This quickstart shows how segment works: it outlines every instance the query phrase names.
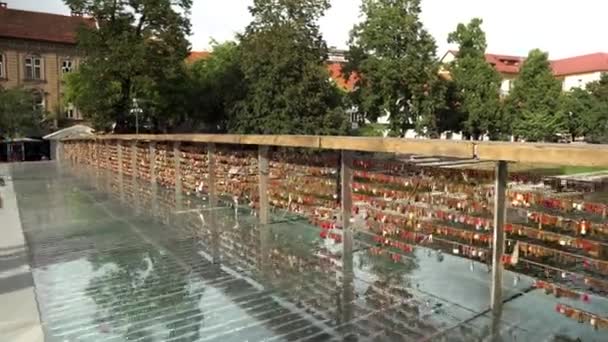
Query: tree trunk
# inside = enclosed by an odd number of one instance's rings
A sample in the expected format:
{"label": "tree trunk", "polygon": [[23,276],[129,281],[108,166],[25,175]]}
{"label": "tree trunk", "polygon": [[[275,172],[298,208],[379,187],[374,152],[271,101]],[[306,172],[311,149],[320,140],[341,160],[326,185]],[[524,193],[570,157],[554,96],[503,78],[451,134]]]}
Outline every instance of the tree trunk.
{"label": "tree trunk", "polygon": [[130,103],[131,83],[132,85],[131,79],[127,79],[122,81],[121,88],[121,98],[119,102],[116,107],[116,114],[115,112],[116,124],[114,131],[116,133],[129,133],[130,129],[129,124],[127,119],[127,115],[131,106],[130,107]]}

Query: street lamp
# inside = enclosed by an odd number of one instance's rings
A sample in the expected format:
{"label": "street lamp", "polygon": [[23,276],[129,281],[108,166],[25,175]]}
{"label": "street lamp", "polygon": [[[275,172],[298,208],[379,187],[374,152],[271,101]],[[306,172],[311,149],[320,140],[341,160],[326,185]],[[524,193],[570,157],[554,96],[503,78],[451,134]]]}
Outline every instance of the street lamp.
{"label": "street lamp", "polygon": [[140,114],[144,111],[139,107],[138,102],[138,101],[135,97],[133,100],[133,104],[131,109],[131,113],[135,115],[136,123],[136,133],[138,136],[139,132],[139,114]]}

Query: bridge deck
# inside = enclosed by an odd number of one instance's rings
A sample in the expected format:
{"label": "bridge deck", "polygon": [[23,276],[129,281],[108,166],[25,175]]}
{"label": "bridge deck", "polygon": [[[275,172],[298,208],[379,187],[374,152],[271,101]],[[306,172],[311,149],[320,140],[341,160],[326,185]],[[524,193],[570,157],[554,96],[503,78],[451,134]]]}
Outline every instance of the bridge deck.
{"label": "bridge deck", "polygon": [[[12,176],[23,229],[29,250],[36,295],[46,341],[339,341],[351,336],[360,340],[393,341],[434,339],[444,334],[451,341],[469,341],[487,335],[492,324],[489,312],[490,275],[486,265],[420,248],[405,267],[373,257],[366,236],[357,234],[354,255],[340,255],[341,244],[318,239],[320,230],[295,217],[277,211],[273,213],[273,224],[259,228],[246,208],[233,209],[228,201],[212,209],[206,198],[186,197],[180,205],[167,203],[164,188],[150,190],[150,184],[136,182],[121,185],[135,193],[137,201],[120,192],[108,173],[61,169],[54,163],[13,165]],[[584,340],[601,340],[601,335],[562,316],[550,314],[558,300],[530,288],[533,280],[523,276],[516,281],[514,274],[506,272],[503,292],[506,297],[501,331],[506,340],[545,340],[559,333],[569,336],[582,336]],[[608,307],[605,301],[593,298],[592,304],[596,313]],[[352,273],[343,271],[348,258],[354,265]],[[144,197],[151,192],[152,201],[145,202]],[[0,289],[7,284],[0,277]],[[562,298],[559,303],[575,302]]]}

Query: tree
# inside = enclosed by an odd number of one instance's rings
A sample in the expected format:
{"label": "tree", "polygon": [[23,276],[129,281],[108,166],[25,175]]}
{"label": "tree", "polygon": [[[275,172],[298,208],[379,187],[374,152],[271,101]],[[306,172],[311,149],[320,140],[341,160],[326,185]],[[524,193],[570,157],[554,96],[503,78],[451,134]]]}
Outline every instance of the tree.
{"label": "tree", "polygon": [[579,88],[575,88],[561,96],[561,110],[567,122],[567,131],[573,137],[586,136],[596,128],[600,113],[598,113],[599,103],[595,97],[590,92],[585,89]]}
{"label": "tree", "polygon": [[32,92],[24,89],[16,88],[5,90],[0,87],[0,137],[9,138],[37,135],[41,133],[41,124],[43,117],[42,111],[34,105],[34,96]]}
{"label": "tree", "polygon": [[332,83],[325,65],[327,57],[327,47],[319,31],[318,20],[329,7],[329,0],[254,0],[254,4],[250,9],[253,19],[241,37],[241,52],[239,58],[246,86],[246,95],[236,106],[229,123],[229,131],[241,133],[287,134],[339,134],[345,132],[347,127],[346,115],[341,106],[342,98],[340,91]]}
{"label": "tree", "polygon": [[129,114],[134,98],[138,99],[147,120],[157,129],[165,129],[175,123],[171,114],[180,111],[184,103],[183,92],[185,73],[183,62],[188,53],[189,44],[187,37],[190,33],[190,23],[187,16],[192,0],[134,0],[126,1],[104,0],[63,0],[74,11],[88,15],[95,19],[98,27],[83,27],[78,33],[78,45],[84,55],[84,61],[76,74],[68,78],[68,99],[83,111],[84,115],[98,126],[108,126],[116,122],[116,131],[126,131],[132,129],[133,121]]}
{"label": "tree", "polygon": [[[213,42],[213,53],[207,58],[202,59],[194,63],[191,68],[192,82],[192,101],[191,106],[192,118],[199,123],[204,123],[208,126],[204,130],[215,132],[226,132],[229,118],[236,103],[244,98],[245,87],[239,59],[239,45],[235,42],[227,42],[220,44]],[[197,124],[191,122],[190,127]]]}
{"label": "tree", "polygon": [[457,59],[450,65],[450,69],[456,89],[457,98],[460,105],[458,109],[464,121],[463,126],[464,132],[476,139],[487,133],[494,139],[498,138],[501,132],[502,124],[500,97],[500,89],[501,79],[498,73],[485,59],[485,51],[487,46],[485,33],[481,27],[483,20],[474,17],[468,24],[459,24],[454,32],[449,34],[448,42],[458,44],[459,48]]}
{"label": "tree", "polygon": [[566,118],[560,110],[560,99],[562,88],[561,82],[554,78],[547,54],[535,48],[530,52],[521,69],[519,77],[513,83],[513,87],[507,100],[506,111],[509,120],[512,124],[513,135],[530,141],[551,141],[555,139],[556,135],[567,131]]}
{"label": "tree", "polygon": [[585,117],[586,137],[588,141],[598,143],[608,143],[608,73],[602,73],[599,80],[588,84],[586,88],[591,95],[594,101],[592,107],[593,109],[588,112],[589,114]]}
{"label": "tree", "polygon": [[386,114],[390,114],[390,129],[392,135],[404,136],[408,129],[415,128],[420,132],[425,132],[431,135],[437,135],[437,122],[436,115],[437,109],[443,107],[444,103],[443,97],[445,89],[439,79],[438,72],[439,65],[436,59],[436,44],[431,35],[424,29],[420,19],[421,9],[420,0],[363,0],[361,9],[363,21],[355,26],[351,32],[349,56],[350,64],[346,71],[356,70],[360,77],[356,85],[358,89],[353,95],[358,108],[367,119],[373,122]]}

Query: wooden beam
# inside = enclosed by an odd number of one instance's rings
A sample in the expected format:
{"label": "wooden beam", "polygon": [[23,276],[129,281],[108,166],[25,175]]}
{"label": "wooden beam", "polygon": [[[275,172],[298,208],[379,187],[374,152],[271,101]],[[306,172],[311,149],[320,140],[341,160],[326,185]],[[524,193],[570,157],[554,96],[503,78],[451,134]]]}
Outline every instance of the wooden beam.
{"label": "wooden beam", "polygon": [[414,154],[419,154],[435,156],[443,156],[469,158],[474,158],[474,148],[472,143],[441,140],[400,139],[396,138],[336,137],[321,137],[320,146],[321,149],[336,149],[353,151],[376,152]]}
{"label": "wooden beam", "polygon": [[604,145],[574,144],[542,144],[520,143],[481,142],[476,144],[479,159],[484,160],[502,160],[507,161],[537,164],[558,165],[587,166],[608,167],[608,146]]}
{"label": "wooden beam", "polygon": [[502,296],[503,270],[502,258],[504,254],[505,234],[504,228],[506,219],[506,191],[508,175],[508,164],[504,161],[498,161],[496,167],[494,216],[493,246],[492,269],[491,307],[494,316],[499,316],[502,312],[502,306],[503,300]]}
{"label": "wooden beam", "polygon": [[258,153],[259,160],[258,162],[259,184],[259,221],[261,225],[267,225],[269,222],[269,212],[268,189],[269,168],[268,151],[268,146],[259,146]]}
{"label": "wooden beam", "polygon": [[411,139],[368,137],[304,136],[306,135],[224,135],[202,134],[166,134],[162,135],[103,135],[87,138],[66,139],[72,141],[101,140],[136,140],[154,142],[188,142],[256,145],[358,151],[385,153],[417,154],[434,156],[468,158],[477,158],[481,160],[494,161],[501,160],[517,162],[538,163],[557,165],[571,165],[608,167],[608,146],[604,145],[572,144],[556,144],[481,142],[420,139]]}

